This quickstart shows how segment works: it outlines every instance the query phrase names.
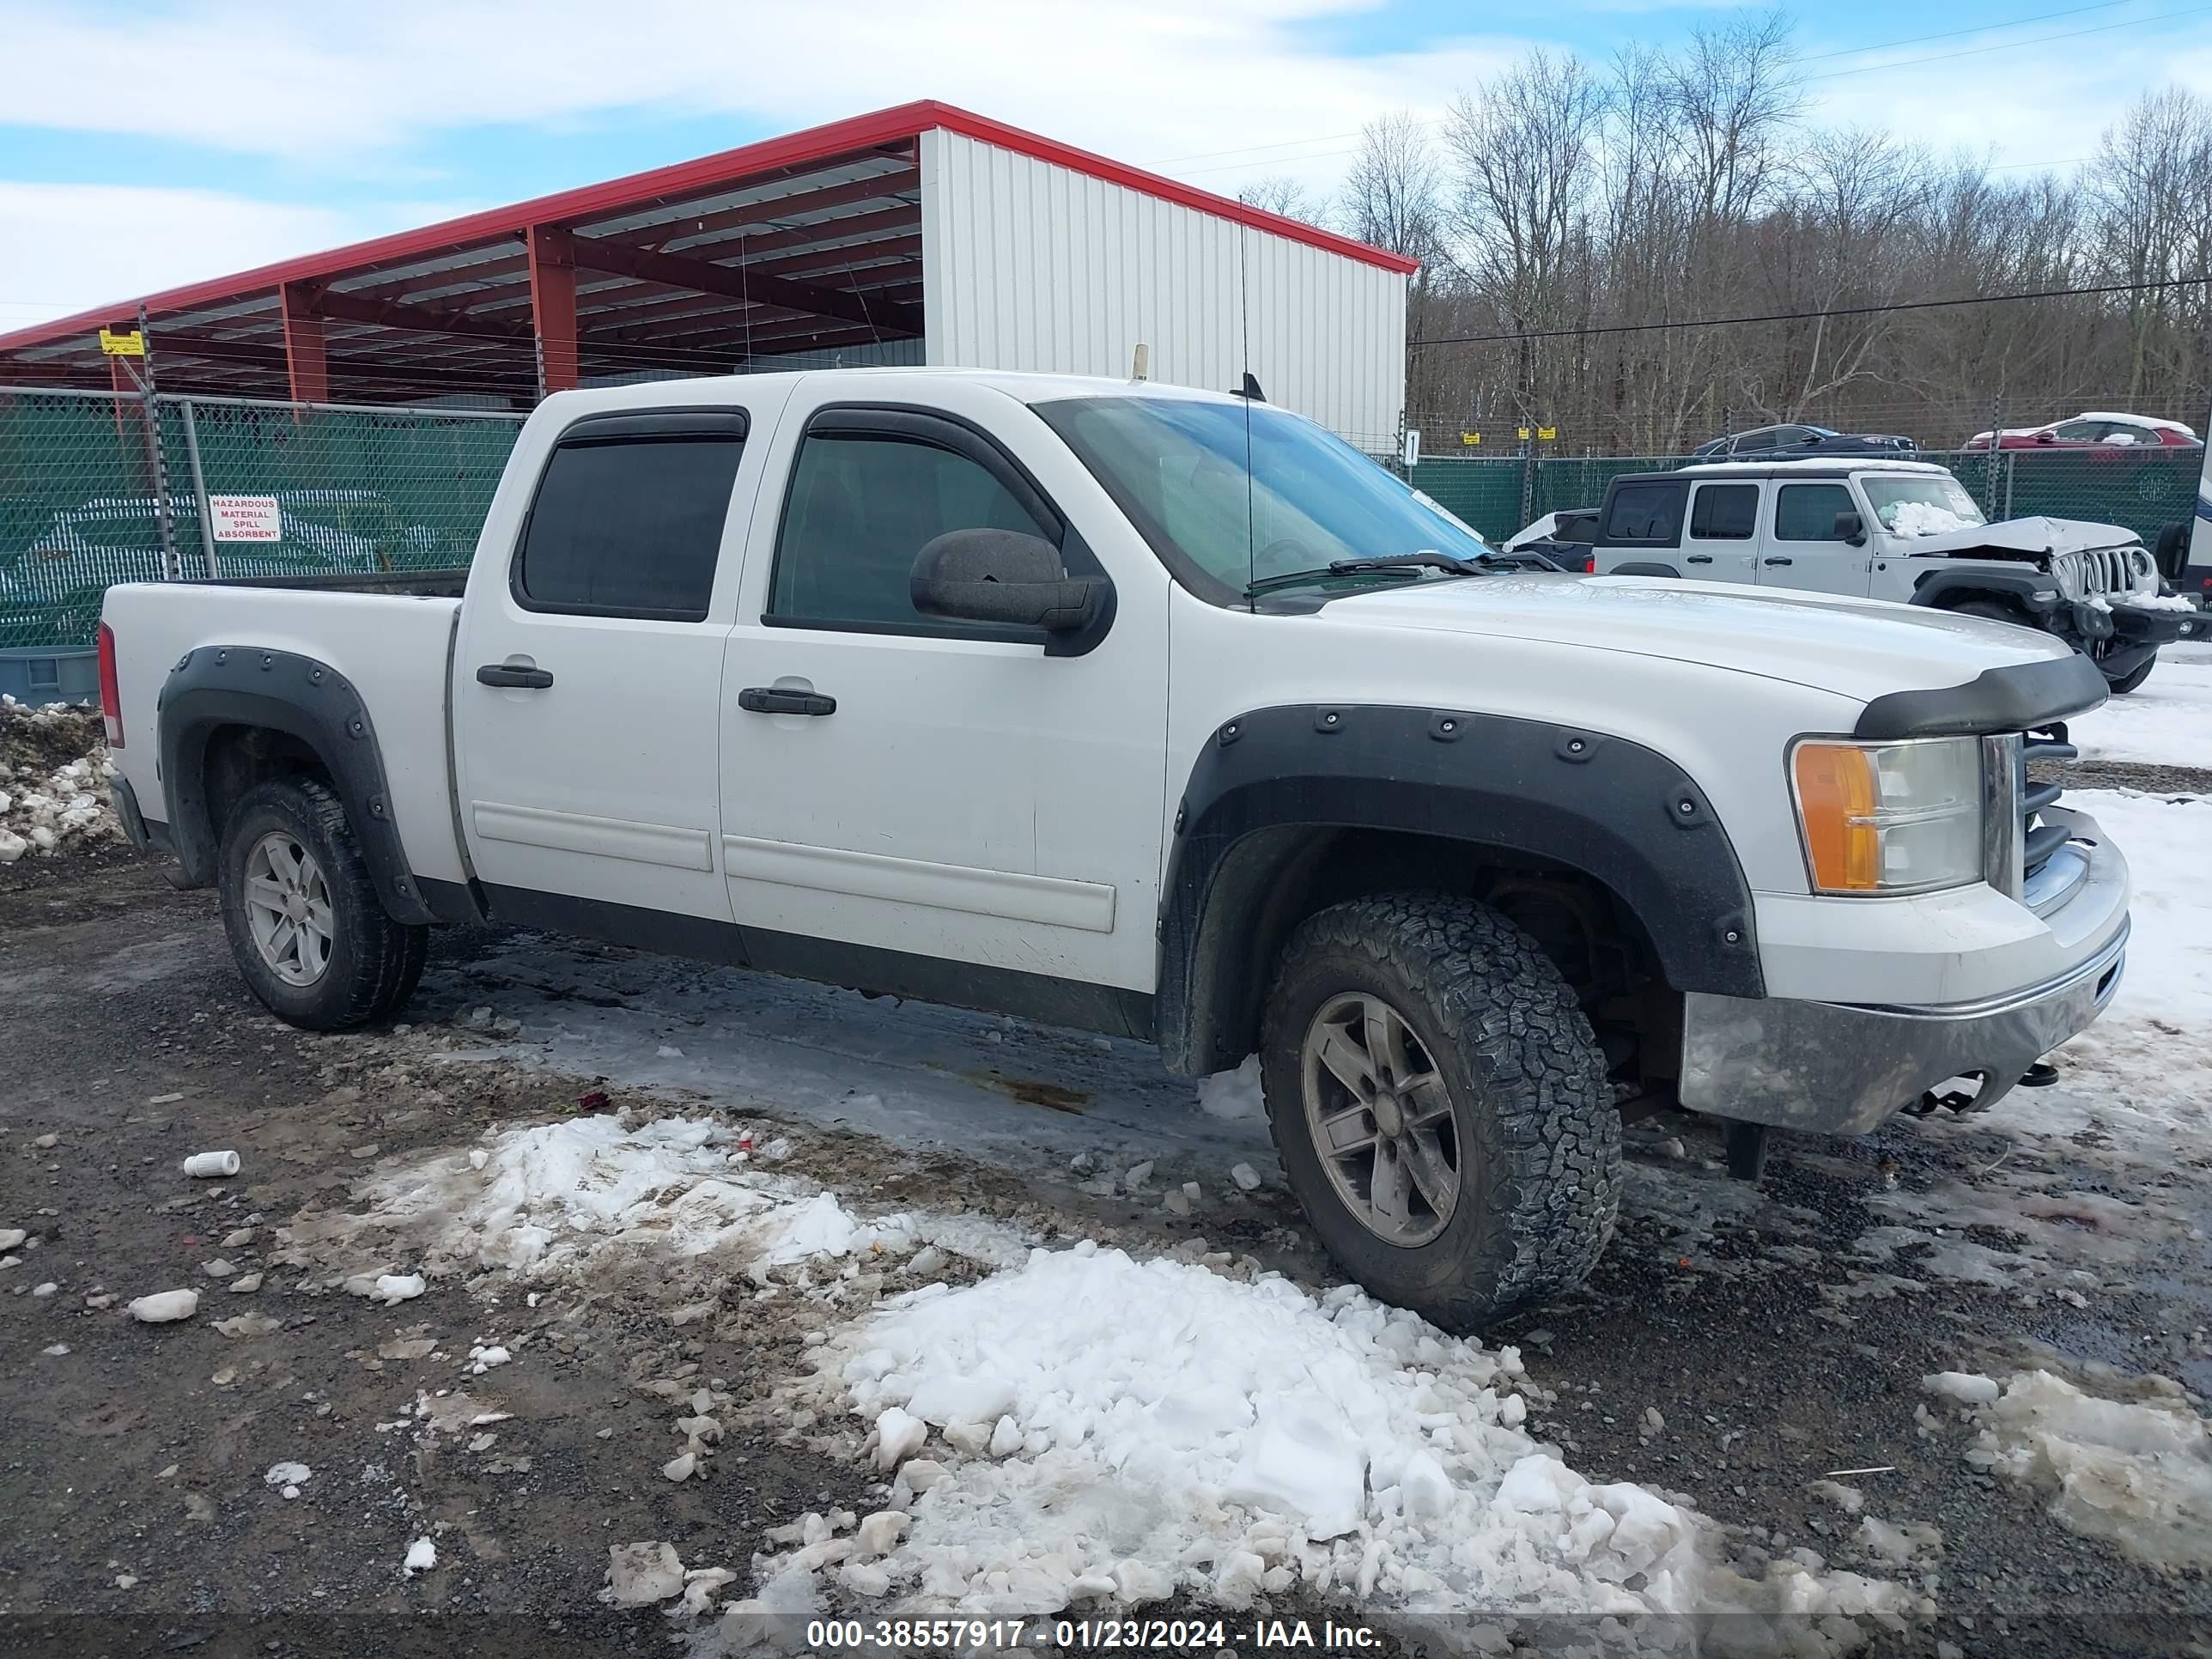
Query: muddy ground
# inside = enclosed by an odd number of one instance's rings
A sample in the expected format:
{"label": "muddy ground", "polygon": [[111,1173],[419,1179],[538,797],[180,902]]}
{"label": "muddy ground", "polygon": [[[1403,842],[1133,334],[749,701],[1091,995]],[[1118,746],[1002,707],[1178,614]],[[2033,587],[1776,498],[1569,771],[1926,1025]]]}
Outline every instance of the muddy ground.
{"label": "muddy ground", "polygon": [[[474,1042],[451,1018],[504,981],[521,1008],[536,993],[501,975],[514,941],[490,929],[441,934],[411,1024],[342,1038],[293,1032],[252,1004],[231,968],[210,895],[173,891],[156,865],[113,849],[0,870],[0,1225],[32,1235],[1,1276],[0,1646],[35,1651],[666,1652],[671,1628],[659,1612],[616,1610],[598,1601],[610,1543],[665,1539],[689,1565],[732,1568],[741,1594],[766,1530],[813,1510],[876,1508],[875,1476],[745,1407],[805,1368],[799,1340],[774,1324],[690,1336],[642,1283],[501,1310],[499,1330],[527,1327],[529,1346],[481,1384],[457,1363],[492,1327],[459,1288],[387,1308],[340,1291],[299,1290],[306,1273],[271,1263],[275,1229],[307,1206],[343,1210],[364,1171],[470,1141],[488,1124],[570,1113],[595,1088],[625,1103],[624,1079],[571,1074],[550,1058],[483,1061],[425,1085],[439,1056]],[[1720,1175],[1717,1137],[1677,1115],[1633,1128],[1629,1204],[1605,1261],[1583,1291],[1491,1335],[1517,1343],[1555,1404],[1536,1423],[1586,1475],[1688,1492],[1753,1550],[1809,1544],[1835,1565],[1890,1571],[1858,1557],[1849,1519],[1808,1483],[1846,1469],[1875,1514],[1939,1526],[1938,1621],[1875,1652],[2050,1655],[2212,1652],[2212,1589],[2199,1575],[2165,1575],[2056,1525],[2038,1494],[1968,1468],[1955,1422],[1918,1423],[1922,1375],[1948,1368],[2156,1370],[2212,1392],[2212,1242],[2180,1224],[2124,1279],[2106,1271],[2082,1306],[1851,1254],[1896,1194],[1959,1203],[2029,1165],[2060,1185],[2185,1218],[2212,1216],[2212,1158],[2133,1172],[2013,1135],[2000,1121],[1902,1120],[1858,1142],[1782,1142],[1757,1193]],[[1078,1191],[1061,1151],[1085,1122],[1079,1096],[1050,1114],[1061,1150],[1035,1158],[898,1146],[806,1115],[791,1121],[792,1164],[858,1203],[925,1200],[1157,1250],[1204,1235],[1316,1287],[1336,1282],[1275,1182],[1190,1218]],[[664,1401],[641,1384],[672,1377],[738,1401],[714,1480],[673,1485],[658,1472],[673,1450]],[[482,1451],[402,1422],[421,1391],[482,1389],[508,1413]],[[196,1319],[146,1327],[121,1311],[132,1296],[188,1285],[203,1293]],[[193,1182],[176,1168],[188,1152],[237,1150],[237,1180]],[[1016,1128],[1058,1086],[1048,1065],[1003,1104]],[[435,1538],[439,1567],[411,1578],[400,1567],[411,1539]],[[313,1470],[289,1500],[264,1477],[280,1461]],[[2002,1252],[2022,1238],[1978,1221],[1955,1235]],[[276,1328],[226,1336],[213,1322],[250,1311]]]}

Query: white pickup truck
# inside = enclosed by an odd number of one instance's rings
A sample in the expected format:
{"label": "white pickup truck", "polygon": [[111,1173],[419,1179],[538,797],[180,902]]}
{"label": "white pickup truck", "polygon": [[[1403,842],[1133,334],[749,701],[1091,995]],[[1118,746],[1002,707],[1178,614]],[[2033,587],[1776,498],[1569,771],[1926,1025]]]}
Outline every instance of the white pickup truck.
{"label": "white pickup truck", "polygon": [[1673,1103],[1729,1121],[1732,1158],[1755,1174],[1767,1126],[1856,1133],[1916,1104],[1986,1108],[2103,1007],[2120,975],[2130,917],[2121,853],[2026,769],[2106,687],[2080,655],[2024,629],[1896,605],[1669,580],[1524,572],[1313,423],[1261,404],[1155,385],[975,373],[853,371],[675,382],[554,395],[526,422],[463,580],[117,586],[99,632],[119,808],[135,840],[174,851],[185,882],[215,885],[240,972],[273,1012],[315,1030],[386,1019],[412,992],[430,924],[488,918],[1153,1040],[1176,1074],[1212,1073],[1256,1053],[1285,1170],[1323,1242],[1376,1293],[1467,1328],[1575,1282],[1601,1254],[1617,1207],[1623,1119]]}

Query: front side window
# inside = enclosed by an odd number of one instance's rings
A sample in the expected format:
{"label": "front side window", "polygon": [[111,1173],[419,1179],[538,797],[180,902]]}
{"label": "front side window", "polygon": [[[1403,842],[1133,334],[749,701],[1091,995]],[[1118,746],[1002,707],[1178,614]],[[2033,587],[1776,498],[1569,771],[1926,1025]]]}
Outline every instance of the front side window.
{"label": "front side window", "polygon": [[916,612],[911,599],[911,576],[916,556],[927,543],[952,530],[996,527],[1057,540],[992,472],[969,457],[909,437],[831,431],[809,433],[795,462],[780,534],[769,612],[771,617],[828,625],[906,626],[933,632],[983,628]]}
{"label": "front side window", "polygon": [[1696,539],[1748,539],[1754,532],[1759,492],[1757,484],[1703,484],[1697,490],[1692,508],[1691,534]]}
{"label": "front side window", "polygon": [[2091,441],[2098,438],[2105,429],[2102,424],[2094,421],[2077,420],[2059,424],[2052,429],[2053,436],[2060,441]]}
{"label": "front side window", "polygon": [[1176,574],[1218,603],[1244,595],[1255,583],[1306,572],[1325,579],[1331,562],[1436,552],[1475,561],[1490,550],[1467,526],[1324,428],[1279,409],[1188,398],[1119,398],[1067,399],[1034,406],[1035,411],[1065,441]]}
{"label": "front side window", "polygon": [[1855,510],[1850,489],[1840,483],[1784,484],[1777,492],[1774,536],[1778,541],[1823,542],[1844,540],[1834,526],[1837,514]]}
{"label": "front side window", "polygon": [[1918,537],[1979,526],[1987,521],[1980,508],[1957,479],[1946,474],[1865,474],[1859,480],[1881,528],[1900,536]]}
{"label": "front side window", "polygon": [[728,435],[566,440],[553,450],[532,507],[514,569],[515,596],[529,610],[696,622],[705,618],[743,441]]}

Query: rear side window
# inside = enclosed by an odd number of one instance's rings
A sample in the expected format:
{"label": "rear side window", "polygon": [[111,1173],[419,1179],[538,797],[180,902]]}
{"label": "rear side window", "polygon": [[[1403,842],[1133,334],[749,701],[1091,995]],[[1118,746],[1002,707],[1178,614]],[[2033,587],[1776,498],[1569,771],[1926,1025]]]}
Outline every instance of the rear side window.
{"label": "rear side window", "polygon": [[1696,490],[1691,520],[1691,537],[1697,539],[1748,539],[1754,532],[1759,488],[1756,484],[1705,484]]}
{"label": "rear side window", "polygon": [[705,618],[742,447],[742,424],[729,416],[672,417],[665,432],[640,425],[649,417],[611,418],[605,432],[563,439],[552,453],[538,487],[515,566],[514,585],[519,603],[536,611],[693,622]]}
{"label": "rear side window", "polygon": [[1835,529],[1836,514],[1855,509],[1849,489],[1838,483],[1785,484],[1778,491],[1774,536],[1778,541],[1818,542],[1844,540]]}
{"label": "rear side window", "polygon": [[1679,539],[1687,487],[1679,483],[1656,482],[1620,485],[1607,504],[1602,540],[1610,544],[1674,545]]}
{"label": "rear side window", "polygon": [[778,545],[768,615],[777,619],[830,626],[901,627],[932,632],[1006,631],[920,614],[910,601],[915,558],[927,543],[951,531],[979,527],[1016,531],[1058,543],[1058,527],[1042,524],[990,470],[965,454],[906,435],[810,431],[795,462]]}

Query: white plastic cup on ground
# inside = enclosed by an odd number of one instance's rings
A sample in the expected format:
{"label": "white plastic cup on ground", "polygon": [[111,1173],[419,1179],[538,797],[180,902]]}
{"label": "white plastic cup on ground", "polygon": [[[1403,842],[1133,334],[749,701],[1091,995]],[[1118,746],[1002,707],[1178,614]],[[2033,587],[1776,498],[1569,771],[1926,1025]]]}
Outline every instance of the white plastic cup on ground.
{"label": "white plastic cup on ground", "polygon": [[182,1168],[186,1176],[199,1178],[222,1178],[237,1176],[240,1168],[240,1160],[237,1152],[226,1150],[193,1154],[185,1160]]}

